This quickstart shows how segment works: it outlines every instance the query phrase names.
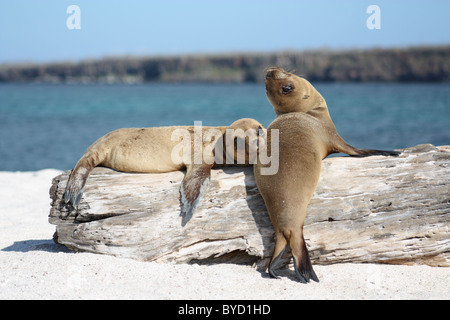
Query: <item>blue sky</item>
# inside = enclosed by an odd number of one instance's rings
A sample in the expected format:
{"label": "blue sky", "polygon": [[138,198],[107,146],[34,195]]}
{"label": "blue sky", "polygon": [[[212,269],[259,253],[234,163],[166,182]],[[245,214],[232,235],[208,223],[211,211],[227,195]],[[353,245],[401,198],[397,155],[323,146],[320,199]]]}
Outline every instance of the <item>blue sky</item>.
{"label": "blue sky", "polygon": [[[161,55],[170,54],[272,51],[285,50],[366,48],[377,47],[399,47],[419,45],[435,45],[450,44],[450,1],[446,0],[340,0],[269,0],[198,0],[168,0],[162,1],[140,0],[0,0],[0,63],[17,62],[39,62],[77,60],[111,56],[134,55]],[[78,5],[81,10],[81,30],[69,30],[65,24],[69,15],[65,11],[70,4]],[[371,15],[366,13],[367,6],[377,4],[381,10],[381,30],[369,30],[366,26],[366,20]]]}

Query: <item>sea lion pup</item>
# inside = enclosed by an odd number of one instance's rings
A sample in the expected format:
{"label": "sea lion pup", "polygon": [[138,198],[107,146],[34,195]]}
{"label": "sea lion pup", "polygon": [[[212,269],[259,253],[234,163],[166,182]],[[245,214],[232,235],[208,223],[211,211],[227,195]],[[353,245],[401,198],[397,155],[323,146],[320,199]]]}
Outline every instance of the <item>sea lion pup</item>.
{"label": "sea lion pup", "polygon": [[400,154],[400,152],[394,151],[367,149],[358,149],[346,143],[338,134],[329,114],[326,102],[320,93],[305,79],[287,72],[281,68],[273,67],[267,69],[265,78],[266,94],[270,103],[271,103],[277,116],[287,113],[296,112],[300,112],[305,113],[320,120],[321,125],[325,126],[329,132],[330,150],[329,154],[342,152],[352,156],[362,157],[374,155],[395,156]]}
{"label": "sea lion pup", "polygon": [[234,165],[246,165],[256,163],[256,157],[257,151],[264,141],[265,131],[264,126],[254,119],[246,118],[236,121],[227,127],[179,126],[143,128],[123,128],[109,133],[99,139],[90,146],[71,172],[64,194],[65,204],[71,203],[76,210],[80,202],[90,172],[97,166],[102,166],[125,172],[154,173],[168,172],[186,169],[186,174],[182,182],[180,190],[181,196],[181,214],[183,218],[183,225],[190,219],[202,193],[206,187],[210,177],[211,169],[215,164]]}
{"label": "sea lion pup", "polygon": [[383,155],[399,155],[394,151],[359,149],[355,148],[346,143],[338,134],[328,112],[326,102],[308,81],[287,72],[280,68],[271,68],[266,71],[265,82],[267,96],[277,115],[276,119],[271,123],[267,129],[266,153],[273,156],[272,137],[278,134],[278,155],[279,167],[277,172],[272,175],[264,175],[263,170],[268,166],[261,162],[260,156],[254,168],[255,179],[259,190],[263,198],[276,234],[276,241],[273,254],[268,269],[270,276],[277,278],[275,269],[285,249],[289,244],[293,257],[295,272],[300,282],[305,283],[310,280],[319,281],[312,267],[303,235],[303,228],[307,207],[317,185],[320,176],[322,159],[332,153],[341,152],[354,156]]}

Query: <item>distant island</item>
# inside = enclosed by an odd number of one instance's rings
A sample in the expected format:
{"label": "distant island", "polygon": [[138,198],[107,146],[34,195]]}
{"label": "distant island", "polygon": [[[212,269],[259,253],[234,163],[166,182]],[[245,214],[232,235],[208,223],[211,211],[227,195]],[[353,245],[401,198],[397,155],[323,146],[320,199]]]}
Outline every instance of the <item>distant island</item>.
{"label": "distant island", "polygon": [[78,62],[64,62],[40,64],[0,64],[0,82],[31,83],[134,83],[157,82],[191,83],[200,82],[236,83],[249,82],[263,82],[263,70],[269,66],[281,66],[313,81],[340,82],[450,82],[450,46],[381,49],[353,50],[338,51],[330,50],[298,51],[289,51],[269,53],[239,53],[200,55],[148,57],[120,57],[95,60],[85,60]]}

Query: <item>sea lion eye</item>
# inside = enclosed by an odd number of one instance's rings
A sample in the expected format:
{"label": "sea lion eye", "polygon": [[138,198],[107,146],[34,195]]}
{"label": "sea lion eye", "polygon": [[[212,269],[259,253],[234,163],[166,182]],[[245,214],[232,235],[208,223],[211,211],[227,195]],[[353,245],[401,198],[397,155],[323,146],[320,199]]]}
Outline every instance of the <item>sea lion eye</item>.
{"label": "sea lion eye", "polygon": [[281,86],[282,92],[283,94],[287,94],[291,92],[294,88],[295,87],[291,84],[289,84]]}

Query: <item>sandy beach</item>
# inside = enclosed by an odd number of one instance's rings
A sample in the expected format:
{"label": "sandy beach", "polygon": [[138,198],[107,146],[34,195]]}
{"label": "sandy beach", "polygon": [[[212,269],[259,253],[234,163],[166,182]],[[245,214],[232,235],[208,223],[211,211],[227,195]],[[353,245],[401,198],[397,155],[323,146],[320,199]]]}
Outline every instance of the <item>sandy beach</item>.
{"label": "sandy beach", "polygon": [[0,172],[0,299],[450,299],[450,268],[365,264],[339,264],[314,267],[321,283],[300,284],[285,276],[278,280],[270,279],[266,273],[259,272],[250,266],[229,264],[203,265],[168,264],[143,262],[90,253],[75,253],[53,242],[52,238],[55,228],[47,222],[50,205],[49,192],[52,178],[59,174],[58,170],[49,169],[33,172]]}

